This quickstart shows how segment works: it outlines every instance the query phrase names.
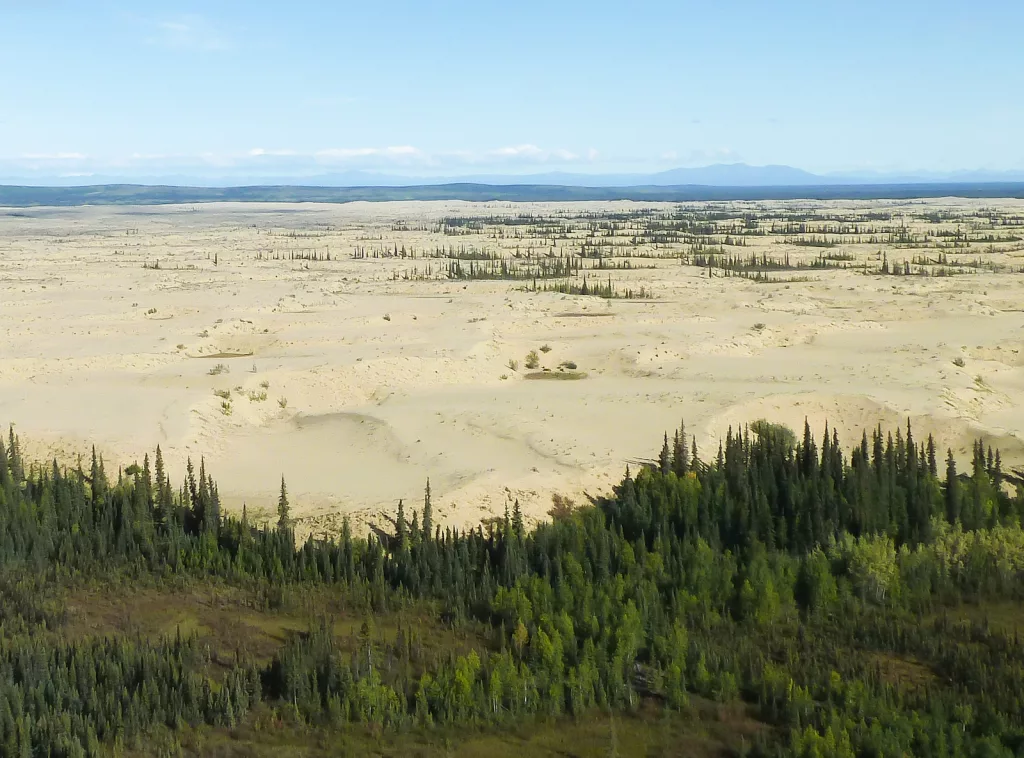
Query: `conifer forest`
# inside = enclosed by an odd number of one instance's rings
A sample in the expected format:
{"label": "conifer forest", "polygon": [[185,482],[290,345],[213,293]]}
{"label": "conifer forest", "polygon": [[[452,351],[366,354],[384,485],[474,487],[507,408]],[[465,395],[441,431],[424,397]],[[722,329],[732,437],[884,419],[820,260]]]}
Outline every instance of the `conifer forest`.
{"label": "conifer forest", "polygon": [[716,450],[699,450],[683,425],[652,446],[652,459],[626,470],[612,493],[580,507],[557,501],[549,519],[528,529],[518,507],[481,527],[458,532],[435,520],[428,482],[421,503],[399,503],[392,522],[359,537],[345,523],[339,535],[295,539],[287,482],[281,481],[276,520],[260,524],[222,510],[218,485],[202,460],[168,472],[160,450],[115,473],[97,456],[74,467],[26,459],[13,427],[0,446],[0,753],[6,756],[477,755],[1024,756],[1024,649],[1020,637],[1024,558],[1024,478],[1003,466],[1000,453],[977,442],[967,469],[912,428],[876,429],[847,441],[828,428],[794,431],[763,421],[729,431]]}

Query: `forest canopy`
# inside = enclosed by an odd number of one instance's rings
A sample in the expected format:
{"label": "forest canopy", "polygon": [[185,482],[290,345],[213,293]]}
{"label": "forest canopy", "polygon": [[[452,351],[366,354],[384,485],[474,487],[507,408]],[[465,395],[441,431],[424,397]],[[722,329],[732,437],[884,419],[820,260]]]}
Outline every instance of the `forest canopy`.
{"label": "forest canopy", "polygon": [[[276,522],[268,526],[222,510],[219,489],[202,460],[174,482],[160,450],[110,477],[99,455],[73,468],[26,460],[13,427],[0,446],[0,754],[13,756],[178,755],[196,751],[193,735],[202,734],[256,755],[269,730],[285,730],[319,756],[334,740],[369,739],[379,752],[405,745],[458,747],[458,734],[507,734],[519,724],[574,724],[654,712],[688,730],[716,703],[746,726],[704,751],[761,755],[1024,755],[1024,655],[1017,629],[1024,578],[1024,480],[979,440],[966,471],[911,428],[866,433],[848,449],[828,427],[817,435],[758,421],[728,434],[711,457],[702,457],[683,426],[666,436],[652,463],[627,471],[612,493],[529,529],[516,502],[499,519],[463,532],[435,522],[429,487],[414,510],[400,503],[392,528],[355,536],[346,521],[340,534],[296,540],[283,479]],[[193,628],[156,636],[115,630],[78,634],[69,598],[111,587],[121,591],[237,593],[250,613],[269,619],[301,598],[310,612],[307,626],[270,649],[247,648],[243,637],[227,656]],[[617,750],[614,727],[604,754]],[[353,626],[339,635],[339,615]]]}

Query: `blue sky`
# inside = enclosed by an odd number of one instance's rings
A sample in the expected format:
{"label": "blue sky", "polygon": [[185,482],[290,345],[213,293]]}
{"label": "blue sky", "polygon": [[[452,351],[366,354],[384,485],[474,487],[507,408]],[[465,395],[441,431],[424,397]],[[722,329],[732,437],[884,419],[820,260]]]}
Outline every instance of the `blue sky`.
{"label": "blue sky", "polygon": [[1024,2],[911,0],[655,2],[441,2],[259,2],[96,2],[0,0],[0,176],[124,173],[304,174],[361,169],[416,175],[442,174],[641,171],[724,162],[792,165],[814,171],[1024,169],[1024,54],[1020,40]]}

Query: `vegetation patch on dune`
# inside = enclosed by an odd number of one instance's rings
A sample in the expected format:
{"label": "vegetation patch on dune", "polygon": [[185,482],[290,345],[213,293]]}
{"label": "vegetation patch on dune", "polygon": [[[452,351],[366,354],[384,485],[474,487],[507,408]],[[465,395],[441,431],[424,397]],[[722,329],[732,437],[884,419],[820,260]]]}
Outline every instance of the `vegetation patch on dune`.
{"label": "vegetation patch on dune", "polygon": [[254,351],[236,352],[224,351],[226,352],[221,352],[205,354],[188,355],[189,358],[210,359],[225,359],[246,357],[250,357],[254,355]]}
{"label": "vegetation patch on dune", "polygon": [[558,371],[536,371],[525,374],[523,378],[527,380],[568,380],[568,381],[585,379],[588,375],[586,372],[566,370],[560,370]]}

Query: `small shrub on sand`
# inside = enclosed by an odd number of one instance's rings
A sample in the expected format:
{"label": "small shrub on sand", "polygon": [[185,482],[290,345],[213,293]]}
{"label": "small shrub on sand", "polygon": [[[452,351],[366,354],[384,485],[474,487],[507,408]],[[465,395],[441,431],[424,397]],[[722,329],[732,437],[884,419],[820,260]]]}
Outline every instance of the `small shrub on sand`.
{"label": "small shrub on sand", "polygon": [[540,349],[541,352],[546,354],[552,350],[551,346],[548,344],[544,344]]}
{"label": "small shrub on sand", "polygon": [[507,365],[513,372],[518,371],[519,365],[518,361],[514,359],[510,359]]}
{"label": "small shrub on sand", "polygon": [[268,380],[265,380],[260,383],[260,387],[264,389],[269,389],[270,384]]}
{"label": "small shrub on sand", "polygon": [[230,400],[231,396],[231,391],[226,389],[221,390],[215,390],[214,393],[216,396],[224,400]]}
{"label": "small shrub on sand", "polygon": [[539,367],[540,361],[537,351],[533,350],[527,354],[524,365],[528,369],[535,369]]}
{"label": "small shrub on sand", "polygon": [[953,360],[953,364],[962,369],[965,365],[965,361],[963,357],[958,357]]}
{"label": "small shrub on sand", "polygon": [[558,365],[561,370],[577,370],[577,364],[573,361],[567,360]]}
{"label": "small shrub on sand", "polygon": [[207,373],[212,376],[216,376],[222,374],[229,373],[229,368],[226,364],[218,363],[212,368]]}
{"label": "small shrub on sand", "polygon": [[586,372],[565,370],[553,371],[546,369],[545,370],[532,372],[526,374],[522,377],[527,380],[537,380],[566,381],[581,380],[587,378]]}
{"label": "small shrub on sand", "polygon": [[287,398],[283,397],[282,397],[278,399],[278,405],[283,409],[287,407],[288,402]]}
{"label": "small shrub on sand", "polygon": [[221,411],[223,415],[228,416],[232,414],[232,406],[230,401],[224,400],[221,404]]}

